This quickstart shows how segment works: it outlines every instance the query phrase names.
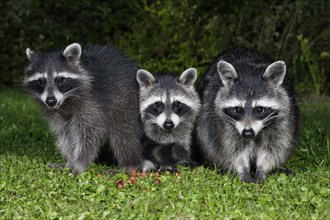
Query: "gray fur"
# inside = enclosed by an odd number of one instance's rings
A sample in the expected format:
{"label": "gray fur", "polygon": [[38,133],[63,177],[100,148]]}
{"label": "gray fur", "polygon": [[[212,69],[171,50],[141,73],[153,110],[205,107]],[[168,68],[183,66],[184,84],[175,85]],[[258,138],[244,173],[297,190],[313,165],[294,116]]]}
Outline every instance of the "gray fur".
{"label": "gray fur", "polygon": [[[158,74],[154,76],[146,70],[139,70],[137,73],[137,80],[140,86],[140,111],[146,137],[152,140],[157,146],[162,145],[157,148],[148,148],[150,152],[146,152],[153,155],[152,157],[158,162],[160,166],[166,164],[166,159],[162,159],[164,152],[173,155],[169,160],[180,161],[180,159],[176,154],[181,155],[183,161],[189,158],[192,132],[195,120],[200,108],[200,101],[194,87],[194,83],[197,78],[197,71],[193,68],[189,68],[182,73],[180,77],[175,76],[171,74]],[[160,112],[155,115],[152,112],[153,107],[157,102],[161,102],[164,107]],[[174,107],[174,101],[179,101],[183,104],[181,108],[182,112],[175,112]],[[165,119],[173,121],[173,128],[169,129],[165,129]],[[178,148],[183,147],[183,150],[172,149],[170,150],[162,150],[162,147],[169,147]],[[184,156],[185,152],[189,156]],[[147,163],[149,168],[151,163]],[[186,112],[182,110],[186,108]]]}
{"label": "gray fur", "polygon": [[[61,153],[67,162],[66,166],[71,168],[74,175],[84,172],[97,157],[102,145],[106,144],[112,152],[119,166],[128,170],[139,167],[142,162],[142,151],[140,140],[142,133],[142,124],[139,117],[138,86],[135,77],[138,67],[130,58],[115,49],[104,46],[92,46],[82,49],[79,44],[74,43],[62,50],[56,50],[48,53],[34,52],[27,48],[27,55],[30,61],[25,77],[24,84],[26,88],[40,104],[52,127],[57,136],[57,145]],[[38,85],[44,81],[43,86]]]}
{"label": "gray fur", "polygon": [[[285,75],[286,70],[284,61],[273,62],[269,59],[255,52],[246,49],[240,48],[223,55],[210,67],[202,80],[200,87],[200,93],[202,97],[202,106],[201,113],[197,121],[197,135],[198,143],[203,153],[205,162],[210,166],[216,165],[218,169],[237,172],[240,176],[242,181],[248,182],[255,181],[260,182],[264,181],[268,173],[285,165],[298,141],[298,111],[291,82]],[[264,118],[260,116],[267,108],[260,108],[261,113],[257,113],[258,103],[269,106],[269,115]],[[256,164],[255,177],[251,176],[251,164]],[[244,112],[240,115],[235,112],[240,112],[240,108],[234,110],[229,107],[243,107]],[[249,134],[250,128],[254,131],[253,135]]]}
{"label": "gray fur", "polygon": [[222,81],[224,85],[224,86],[229,87],[233,84],[234,80],[236,80],[238,77],[236,71],[233,66],[229,63],[226,62],[222,60],[220,60],[217,65],[218,72]]}
{"label": "gray fur", "polygon": [[269,82],[274,84],[274,85],[278,87],[279,86],[283,83],[283,80],[285,76],[286,72],[286,66],[284,62],[282,61],[277,61],[268,66],[264,73],[263,77],[269,80]]}

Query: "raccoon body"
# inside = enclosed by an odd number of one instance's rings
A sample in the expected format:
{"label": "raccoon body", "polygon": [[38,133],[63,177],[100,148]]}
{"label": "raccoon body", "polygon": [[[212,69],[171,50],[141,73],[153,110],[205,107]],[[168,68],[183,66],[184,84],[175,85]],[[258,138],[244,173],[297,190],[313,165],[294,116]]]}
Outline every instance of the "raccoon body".
{"label": "raccoon body", "polygon": [[74,175],[84,172],[97,157],[102,145],[107,144],[119,166],[126,169],[138,168],[142,160],[142,151],[140,140],[143,131],[141,121],[139,117],[138,84],[135,79],[138,68],[137,64],[118,50],[105,46],[92,46],[82,49],[79,44],[75,43],[68,46],[63,50],[57,50],[49,52],[34,52],[27,48],[26,52],[30,62],[26,70],[26,75],[24,81],[24,86],[40,104],[44,112],[57,136],[57,145],[63,156],[67,161],[66,166],[71,168]]}
{"label": "raccoon body", "polygon": [[176,142],[168,143],[160,143],[155,141],[151,139],[146,136],[140,140],[142,144],[143,150],[143,156],[144,162],[142,166],[143,172],[147,172],[152,170],[167,171],[175,171],[176,164],[187,164],[190,160],[190,151],[185,148],[182,144]]}
{"label": "raccoon body", "polygon": [[149,72],[145,70],[139,70],[137,73],[137,80],[140,86],[140,111],[142,122],[144,126],[145,137],[143,141],[144,154],[145,162],[143,168],[144,172],[159,166],[160,168],[171,169],[175,164],[187,162],[190,157],[191,134],[193,129],[195,119],[198,113],[200,106],[200,101],[194,87],[194,83],[197,78],[197,72],[193,67],[183,72],[180,77],[170,74],[158,74],[154,76]]}
{"label": "raccoon body", "polygon": [[[261,182],[265,180],[267,173],[285,165],[298,141],[298,110],[295,100],[292,84],[286,75],[286,64],[282,61],[274,62],[270,59],[253,51],[243,48],[238,48],[219,57],[209,68],[201,82],[199,89],[202,100],[201,114],[197,120],[197,139],[207,165],[214,166],[223,171],[236,171],[244,182]],[[250,170],[255,166],[256,170]]]}

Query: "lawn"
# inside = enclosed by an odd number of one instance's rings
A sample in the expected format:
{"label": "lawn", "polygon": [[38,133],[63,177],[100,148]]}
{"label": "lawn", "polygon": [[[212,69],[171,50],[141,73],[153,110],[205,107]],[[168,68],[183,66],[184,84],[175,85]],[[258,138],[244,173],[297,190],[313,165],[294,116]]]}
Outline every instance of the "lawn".
{"label": "lawn", "polygon": [[[135,184],[129,183],[127,174],[121,173],[110,176],[103,172],[110,168],[96,163],[86,172],[73,178],[68,169],[60,170],[47,168],[47,162],[64,162],[55,146],[55,140],[46,122],[40,115],[38,109],[25,92],[19,89],[3,88],[0,91],[0,219],[330,219],[330,98],[317,98],[301,99],[300,103],[301,111],[301,142],[296,152],[289,162],[288,167],[296,172],[294,176],[287,176],[283,174],[275,174],[271,176],[262,184],[253,184],[241,183],[236,175],[227,174],[220,177],[215,171],[200,167],[194,168],[180,167],[181,173],[176,175],[168,173],[160,175],[154,173],[145,177],[138,178]],[[124,179],[125,185],[120,189],[116,183]]]}

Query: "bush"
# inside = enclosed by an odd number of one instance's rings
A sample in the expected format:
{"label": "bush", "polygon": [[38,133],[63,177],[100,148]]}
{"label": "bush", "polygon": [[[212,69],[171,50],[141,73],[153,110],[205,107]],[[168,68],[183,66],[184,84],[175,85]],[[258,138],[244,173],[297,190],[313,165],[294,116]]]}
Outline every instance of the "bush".
{"label": "bush", "polygon": [[[322,94],[329,91],[326,86],[329,82],[329,62],[320,61],[321,54],[329,54],[329,44],[330,32],[327,19],[330,4],[327,0],[307,1],[241,1],[237,2],[212,0],[204,2],[195,0],[169,1],[148,1],[144,0],[134,1],[97,1],[93,0],[75,1],[61,0],[55,1],[47,0],[43,1],[33,0],[20,1],[15,0],[0,3],[3,16],[0,17],[0,36],[2,44],[0,65],[1,71],[0,82],[14,82],[22,79],[23,69],[26,62],[25,48],[30,47],[34,49],[46,49],[65,46],[73,42],[79,42],[83,45],[90,44],[110,44],[120,48],[137,60],[145,68],[153,72],[166,71],[181,72],[186,68],[192,66],[197,67],[200,73],[204,72],[209,63],[223,50],[239,45],[255,49],[276,59],[285,60],[288,65],[301,93],[311,93]],[[318,69],[311,75],[308,61],[303,58],[305,53],[298,36],[308,40],[309,51],[316,60]],[[322,75],[319,93],[315,89],[315,84],[311,83],[313,74]]]}

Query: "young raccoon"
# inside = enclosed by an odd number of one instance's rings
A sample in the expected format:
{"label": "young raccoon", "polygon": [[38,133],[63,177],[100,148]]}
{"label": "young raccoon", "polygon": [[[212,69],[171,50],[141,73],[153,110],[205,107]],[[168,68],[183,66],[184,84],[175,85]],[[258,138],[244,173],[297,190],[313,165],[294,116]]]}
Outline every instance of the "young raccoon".
{"label": "young raccoon", "polygon": [[82,49],[79,44],[75,43],[68,46],[63,50],[57,50],[49,52],[34,52],[28,48],[26,51],[29,61],[24,82],[26,88],[40,104],[51,125],[57,136],[57,145],[63,156],[67,161],[66,166],[71,168],[74,175],[84,172],[96,158],[102,145],[107,142],[119,166],[128,170],[139,167],[142,161],[142,151],[140,140],[143,131],[141,121],[139,117],[138,84],[135,79],[138,66],[128,57],[115,49],[105,46],[92,46]]}
{"label": "young raccoon", "polygon": [[[261,182],[265,180],[266,174],[285,165],[298,141],[298,111],[291,82],[286,76],[286,64],[282,61],[273,61],[255,52],[243,48],[239,48],[221,56],[210,66],[203,79],[200,86],[200,93],[202,97],[202,106],[201,113],[197,121],[197,135],[198,143],[204,155],[204,159],[209,166],[215,165],[221,170],[228,171],[232,170],[236,171],[244,182]],[[250,174],[254,164],[256,170],[252,170],[255,174],[254,179]]]}
{"label": "young raccoon", "polygon": [[145,70],[139,70],[137,73],[137,80],[140,86],[140,111],[145,133],[145,137],[142,141],[143,149],[143,154],[145,161],[142,170],[146,171],[154,169],[158,166],[162,169],[172,170],[176,163],[184,163],[189,161],[190,157],[190,153],[191,135],[196,117],[200,107],[200,100],[194,88],[194,83],[197,78],[197,71],[193,68],[189,68],[182,73],[180,77],[169,74],[159,74],[155,76]]}

